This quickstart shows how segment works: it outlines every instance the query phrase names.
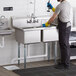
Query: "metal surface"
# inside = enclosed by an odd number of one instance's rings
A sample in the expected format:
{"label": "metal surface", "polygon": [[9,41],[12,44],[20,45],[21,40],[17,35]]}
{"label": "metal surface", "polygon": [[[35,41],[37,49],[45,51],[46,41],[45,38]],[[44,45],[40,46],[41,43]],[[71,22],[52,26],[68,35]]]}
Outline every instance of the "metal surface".
{"label": "metal surface", "polygon": [[69,42],[70,46],[71,44],[72,43],[76,43],[76,31],[72,31],[70,35]]}
{"label": "metal surface", "polygon": [[38,19],[31,15],[31,17],[29,18],[24,18],[16,19],[12,19],[13,25],[12,23],[13,27],[16,27],[23,28],[34,27],[41,26],[41,19]]}
{"label": "metal surface", "polygon": [[50,43],[48,43],[48,61],[50,61]]}
{"label": "metal surface", "polygon": [[[18,58],[20,58],[20,43],[18,43]],[[18,66],[20,64],[20,60],[18,60]]]}
{"label": "metal surface", "polygon": [[0,29],[4,29],[8,28],[8,20],[9,19],[5,18],[5,16],[1,16],[0,19]]}
{"label": "metal surface", "polygon": [[4,36],[2,36],[1,43],[0,42],[0,47],[3,48],[4,46]]}
{"label": "metal surface", "polygon": [[24,69],[26,69],[26,46],[24,44]]}
{"label": "metal surface", "polygon": [[[48,61],[50,60],[50,43],[44,43],[45,46],[44,47],[45,48],[45,54],[44,55],[30,56],[29,54],[27,57],[26,57],[26,52],[27,50],[26,49],[27,49],[25,44],[24,44],[24,58],[22,57],[20,58],[20,43],[18,43],[18,64],[20,64],[20,60],[23,60],[24,59],[24,69],[26,69],[26,58],[37,58],[37,57],[47,57],[48,56]],[[56,58],[57,58],[57,42],[55,42],[55,51],[54,51],[55,66],[57,64],[57,59]],[[47,53],[47,50],[48,50],[48,53]],[[46,48],[45,47],[46,47]],[[17,60],[17,59],[16,60]]]}
{"label": "metal surface", "polygon": [[18,29],[16,29],[15,33],[16,37],[16,41],[23,44],[36,43],[40,42],[42,40],[40,39],[41,37],[40,38],[41,35],[41,34],[40,30],[37,30],[33,31],[35,30],[29,31],[25,31]]}
{"label": "metal surface", "polygon": [[[74,30],[73,29],[70,36],[69,43],[70,45],[75,44],[76,44],[76,31]],[[71,54],[72,56],[70,56],[71,61],[72,59],[76,59],[75,53],[76,49],[76,48],[71,48],[72,53]],[[75,50],[75,51],[74,52],[74,50]],[[73,55],[74,55],[75,56],[73,56]]]}
{"label": "metal surface", "polygon": [[15,31],[11,30],[1,30],[0,28],[0,36],[10,35]]}
{"label": "metal surface", "polygon": [[57,63],[57,41],[55,41],[55,47],[54,56],[55,58],[54,57],[55,61],[55,66]]}
{"label": "metal surface", "polygon": [[7,29],[8,27],[8,20],[9,19],[5,18],[5,16],[1,16],[0,19],[0,36],[3,36],[1,37],[2,39],[2,43],[0,43],[0,47],[3,48],[4,46],[4,36],[7,35],[11,35],[13,32],[13,30],[9,30]]}
{"label": "metal surface", "polygon": [[[24,68],[26,68],[26,58],[47,57],[48,56],[48,62],[50,60],[50,45],[47,45],[48,44],[48,42],[51,42],[51,41],[57,41],[58,40],[58,34],[57,33],[56,27],[53,28],[50,28],[48,27],[48,28],[39,28],[39,30],[37,30],[37,28],[32,28],[32,30],[29,29],[27,30],[27,29],[18,29],[16,28],[16,40],[17,40],[17,42],[24,44],[24,58],[21,59],[24,59]],[[45,47],[47,46],[47,48],[45,48],[46,50],[44,50],[45,51],[45,54],[43,55],[30,56],[29,54],[28,56],[26,57],[26,51],[27,51],[26,46],[27,44],[35,44],[35,43],[40,43],[40,42],[47,42],[47,43],[45,43],[46,45]],[[43,31],[46,35],[45,37],[46,37],[46,40],[45,41],[43,41],[43,38],[44,36],[41,38],[41,31]],[[56,57],[58,56],[56,54],[57,53],[57,44],[55,44],[55,64],[56,64]],[[47,40],[49,36],[50,37],[49,40]],[[52,37],[52,34],[55,35]],[[19,61],[21,58],[18,58]],[[25,39],[27,39],[26,41]],[[47,50],[47,49],[49,49]],[[45,31],[45,32],[44,31]],[[48,31],[48,32],[47,31]],[[54,31],[54,32],[53,32]],[[46,33],[47,32],[47,33]],[[43,34],[44,35],[44,34]],[[51,38],[51,39],[50,39]],[[48,52],[47,52],[48,51]]]}
{"label": "metal surface", "polygon": [[44,29],[43,32],[43,42],[47,42],[54,41],[58,41],[58,32],[56,28],[51,29],[53,28],[49,29]]}

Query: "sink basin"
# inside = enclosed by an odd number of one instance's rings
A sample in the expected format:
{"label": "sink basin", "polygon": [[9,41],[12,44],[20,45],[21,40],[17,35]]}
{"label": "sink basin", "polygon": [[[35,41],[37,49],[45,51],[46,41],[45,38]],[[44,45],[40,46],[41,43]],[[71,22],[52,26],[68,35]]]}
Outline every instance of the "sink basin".
{"label": "sink basin", "polygon": [[37,22],[35,23],[27,23],[27,19],[29,22],[30,18],[20,18],[18,19],[13,19],[13,27],[18,27],[25,28],[29,28],[41,26],[41,20],[38,19],[38,24]]}
{"label": "sink basin", "polygon": [[15,31],[7,29],[3,29],[1,30],[0,28],[0,34],[1,36],[6,35],[10,35]]}

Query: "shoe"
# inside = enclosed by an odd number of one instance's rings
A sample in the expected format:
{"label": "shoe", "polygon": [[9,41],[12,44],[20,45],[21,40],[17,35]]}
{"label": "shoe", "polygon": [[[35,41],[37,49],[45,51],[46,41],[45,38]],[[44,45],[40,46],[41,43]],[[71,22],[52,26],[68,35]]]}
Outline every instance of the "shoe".
{"label": "shoe", "polygon": [[55,67],[57,69],[61,69],[68,70],[70,67],[69,66],[59,62]]}
{"label": "shoe", "polygon": [[70,69],[70,66],[66,65],[64,65],[65,69]]}
{"label": "shoe", "polygon": [[55,67],[57,69],[65,69],[64,65],[62,63],[58,63]]}

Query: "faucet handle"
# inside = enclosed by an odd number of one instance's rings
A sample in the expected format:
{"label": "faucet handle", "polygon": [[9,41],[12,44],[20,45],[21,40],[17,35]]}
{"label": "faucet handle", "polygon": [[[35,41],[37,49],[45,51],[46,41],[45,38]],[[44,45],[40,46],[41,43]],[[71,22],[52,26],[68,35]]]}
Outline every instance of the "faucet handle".
{"label": "faucet handle", "polygon": [[27,19],[27,23],[31,23],[32,21],[33,20],[29,20],[29,22]]}
{"label": "faucet handle", "polygon": [[37,20],[33,20],[33,23],[38,23],[38,18]]}

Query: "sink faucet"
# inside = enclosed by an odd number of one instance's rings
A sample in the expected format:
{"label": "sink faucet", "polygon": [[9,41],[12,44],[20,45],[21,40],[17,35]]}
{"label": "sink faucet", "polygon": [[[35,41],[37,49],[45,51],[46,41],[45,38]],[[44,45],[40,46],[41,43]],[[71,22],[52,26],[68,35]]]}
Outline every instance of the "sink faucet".
{"label": "sink faucet", "polygon": [[36,18],[34,14],[32,12],[31,17],[32,18],[28,21],[27,19],[27,23],[38,23],[38,20],[34,19]]}

